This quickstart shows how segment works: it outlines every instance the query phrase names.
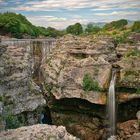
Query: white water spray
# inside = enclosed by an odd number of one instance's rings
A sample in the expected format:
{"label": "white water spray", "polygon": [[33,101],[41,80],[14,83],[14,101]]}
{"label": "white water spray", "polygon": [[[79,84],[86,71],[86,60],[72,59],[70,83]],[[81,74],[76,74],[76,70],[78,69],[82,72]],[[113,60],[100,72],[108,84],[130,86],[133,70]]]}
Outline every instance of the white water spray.
{"label": "white water spray", "polygon": [[109,88],[108,97],[108,112],[109,126],[109,135],[112,136],[116,135],[116,99],[115,90],[116,76],[116,70],[113,70],[112,73],[112,77]]}

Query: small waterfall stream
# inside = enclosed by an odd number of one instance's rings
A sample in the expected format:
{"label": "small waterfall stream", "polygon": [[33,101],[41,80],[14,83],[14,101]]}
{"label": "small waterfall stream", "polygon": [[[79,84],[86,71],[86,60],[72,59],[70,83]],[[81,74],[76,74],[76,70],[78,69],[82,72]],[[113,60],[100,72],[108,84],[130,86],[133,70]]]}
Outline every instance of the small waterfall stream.
{"label": "small waterfall stream", "polygon": [[116,135],[116,99],[115,90],[116,76],[116,71],[114,68],[112,71],[112,76],[109,88],[108,95],[108,99],[107,110],[108,114],[109,126],[109,136],[113,136]]}

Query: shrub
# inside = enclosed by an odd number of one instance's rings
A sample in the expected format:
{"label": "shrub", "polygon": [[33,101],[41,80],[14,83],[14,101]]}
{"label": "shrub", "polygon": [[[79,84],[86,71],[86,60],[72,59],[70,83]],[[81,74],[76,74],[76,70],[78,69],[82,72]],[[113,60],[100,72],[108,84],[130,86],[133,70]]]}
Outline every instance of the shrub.
{"label": "shrub", "polygon": [[132,27],[132,31],[135,32],[140,33],[140,21],[136,21],[136,23],[135,21]]}
{"label": "shrub", "polygon": [[128,23],[128,21],[124,19],[122,19],[117,21],[113,21],[111,22],[106,24],[103,28],[106,30],[111,30],[116,29],[123,30]]}
{"label": "shrub", "polygon": [[68,26],[66,29],[66,32],[74,35],[79,35],[83,33],[83,28],[81,24],[80,23],[76,23],[76,24]]}
{"label": "shrub", "polygon": [[126,55],[126,57],[136,56],[139,57],[140,56],[140,52],[137,50],[129,50]]}
{"label": "shrub", "polygon": [[101,89],[97,81],[92,78],[90,74],[85,74],[83,80],[83,90],[88,91],[101,91]]}
{"label": "shrub", "polygon": [[17,117],[18,116],[16,116],[9,114],[6,116],[6,128],[10,129],[14,129],[20,127],[20,123]]}
{"label": "shrub", "polygon": [[140,88],[137,88],[136,93],[139,94],[140,94]]}
{"label": "shrub", "polygon": [[101,28],[97,26],[93,26],[93,24],[88,24],[85,30],[86,33],[91,33],[95,34],[99,32],[100,30],[101,32]]}

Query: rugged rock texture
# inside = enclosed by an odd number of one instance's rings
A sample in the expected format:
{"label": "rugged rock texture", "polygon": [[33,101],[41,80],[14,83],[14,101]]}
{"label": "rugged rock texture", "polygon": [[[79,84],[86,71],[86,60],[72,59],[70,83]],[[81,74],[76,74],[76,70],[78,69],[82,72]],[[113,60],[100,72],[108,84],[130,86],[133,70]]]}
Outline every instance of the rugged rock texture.
{"label": "rugged rock texture", "polygon": [[137,134],[132,135],[128,140],[140,140],[140,133],[135,133]]}
{"label": "rugged rock texture", "polygon": [[[116,63],[119,65],[120,69],[120,78],[118,83],[118,87],[136,88],[139,88],[140,82],[140,45],[134,45],[136,46],[130,45],[132,46],[128,45],[121,45],[117,47],[118,54],[119,54],[123,55],[122,59]],[[122,50],[123,48],[124,52]]]}
{"label": "rugged rock texture", "polygon": [[9,45],[4,45],[0,44],[0,107],[2,111],[3,117],[3,118],[7,119],[8,123],[12,123],[11,116],[15,115],[22,118],[20,123],[28,125],[31,124],[37,123],[41,110],[42,107],[46,104],[46,100],[44,99],[38,86],[34,83],[32,79],[31,62],[32,58],[31,51],[29,44],[30,43],[20,43],[16,42],[14,43],[16,44],[12,43]]}
{"label": "rugged rock texture", "polygon": [[[46,81],[46,87],[47,91],[51,90],[51,92],[55,97],[56,99],[69,98],[77,98],[84,99],[92,103],[100,104],[104,104],[106,103],[105,94],[100,91],[106,90],[108,89],[109,81],[111,73],[111,64],[108,62],[113,59],[110,59],[115,57],[114,46],[110,39],[105,39],[97,43],[94,43],[92,39],[88,38],[83,38],[70,36],[66,36],[58,41],[56,49],[50,56],[47,61],[47,64],[43,67],[44,69],[44,77],[46,78],[45,83]],[[98,84],[99,88],[99,90],[91,91],[86,93],[83,89],[83,79],[85,75],[85,74],[89,74],[94,81]],[[48,87],[51,87],[51,89],[48,89]]]}
{"label": "rugged rock texture", "polygon": [[118,131],[119,137],[125,140],[130,139],[131,140],[132,135],[136,135],[134,134],[139,133],[139,125],[137,120],[129,120],[129,121],[118,124]]}
{"label": "rugged rock texture", "polygon": [[[108,123],[106,120],[106,112],[107,94],[111,77],[112,68],[117,68],[117,76],[116,87],[118,103],[118,122],[125,121],[136,118],[136,113],[140,108],[140,86],[140,45],[138,41],[132,44],[121,44],[117,45],[113,39],[101,37],[100,38],[84,37],[77,37],[69,35],[58,40],[56,46],[51,53],[46,55],[47,51],[45,47],[46,44],[40,46],[41,42],[35,43],[32,47],[26,42],[17,45],[12,43],[8,46],[0,44],[0,125],[1,123],[0,129],[4,129],[5,123],[3,120],[6,120],[6,128],[8,124],[20,124],[17,126],[33,124],[38,123],[43,114],[45,123],[49,121],[56,125],[62,125],[66,126],[67,130],[83,140],[99,140],[106,137],[106,128]],[[16,116],[13,116],[17,118],[12,118],[11,114]]]}
{"label": "rugged rock texture", "polygon": [[19,129],[8,130],[0,133],[0,140],[53,140],[51,139],[56,140],[79,140],[79,139],[71,135],[66,131],[65,127],[61,126],[52,126],[40,124],[41,125],[37,124],[39,125],[35,125],[26,127],[17,128]]}
{"label": "rugged rock texture", "polygon": [[[124,121],[136,118],[136,113],[140,108],[139,100],[140,96],[139,91],[139,79],[140,77],[139,72],[140,68],[139,59],[139,44],[132,45],[128,44],[122,45],[121,44],[117,46],[115,42],[110,38],[100,38],[96,39],[88,37],[75,37],[70,35],[62,38],[58,40],[57,45],[55,49],[48,57],[46,64],[42,65],[42,69],[45,79],[44,86],[46,99],[51,111],[52,121],[55,124],[60,125],[64,125],[67,127],[68,131],[82,139],[88,140],[93,139],[98,140],[103,136],[105,132],[104,128],[105,128],[107,124],[106,117],[106,112],[105,107],[107,100],[107,93],[111,76],[112,67],[117,68],[117,95],[119,104],[118,121]],[[93,89],[89,91],[85,89],[84,84],[84,78],[86,74],[90,75],[90,78],[94,80],[89,82],[94,84]],[[132,74],[130,71],[130,73],[134,79],[129,80],[129,76],[127,72],[132,70]],[[95,138],[92,138],[94,134]],[[132,63],[129,61],[133,61]]]}

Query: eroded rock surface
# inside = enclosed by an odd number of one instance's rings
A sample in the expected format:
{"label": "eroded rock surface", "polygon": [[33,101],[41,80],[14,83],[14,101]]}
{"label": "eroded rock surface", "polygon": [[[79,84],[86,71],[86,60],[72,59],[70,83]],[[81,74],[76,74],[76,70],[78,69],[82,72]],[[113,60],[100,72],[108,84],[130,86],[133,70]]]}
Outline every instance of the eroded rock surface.
{"label": "eroded rock surface", "polygon": [[[107,124],[106,119],[106,114],[105,107],[107,100],[107,94],[109,86],[111,75],[112,67],[118,68],[117,75],[117,97],[119,104],[119,109],[118,116],[123,116],[124,120],[136,118],[135,117],[136,112],[139,110],[139,103],[140,94],[138,93],[139,85],[139,77],[140,79],[139,71],[140,69],[139,44],[132,45],[130,44],[120,44],[117,46],[115,42],[110,38],[101,38],[95,39],[88,37],[76,37],[69,35],[58,40],[57,45],[53,52],[49,56],[46,62],[46,64],[42,65],[42,69],[45,79],[44,86],[46,98],[51,111],[52,119],[53,123],[60,125],[65,125],[71,133],[76,135],[83,139],[89,140],[93,138],[93,139],[97,140],[101,138],[104,134],[104,128]],[[84,78],[86,74],[89,74],[91,78],[96,84],[96,88],[88,91],[84,90]],[[131,71],[128,75],[127,71]],[[127,109],[128,103],[129,105],[129,109]],[[133,76],[134,80],[130,78]],[[124,103],[128,101],[132,101],[127,103]],[[126,116],[131,113],[129,117]],[[94,139],[91,135],[96,137]],[[132,109],[134,113],[131,112]],[[124,112],[124,115],[121,114]],[[118,119],[121,120],[121,117]]]}
{"label": "eroded rock surface", "polygon": [[[125,121],[129,119],[135,119],[137,110],[140,110],[140,104],[139,100],[140,96],[140,54],[140,44],[137,43],[133,44],[120,44],[118,45],[110,38],[101,37],[96,39],[91,37],[76,37],[71,35],[67,35],[57,40],[57,45],[49,55],[48,53],[47,59],[43,57],[38,46],[36,46],[34,52],[30,53],[30,46],[23,44],[21,46],[11,45],[7,46],[5,45],[1,45],[0,50],[0,124],[5,124],[1,118],[8,113],[18,116],[18,120],[26,119],[26,125],[34,124],[40,120],[38,120],[44,106],[48,106],[50,110],[50,114],[53,124],[66,126],[67,130],[83,140],[98,140],[103,138],[106,132],[104,128],[107,127],[106,114],[107,93],[108,91],[112,69],[113,67],[117,68],[116,92],[119,105],[118,118],[119,121]],[[33,66],[31,61],[32,57],[36,62]],[[41,86],[42,92],[40,89]],[[40,87],[36,85],[40,85]]]}
{"label": "eroded rock surface", "polygon": [[38,118],[37,115],[41,115],[40,114],[36,112],[40,112],[40,108],[44,106],[46,104],[46,100],[43,97],[40,90],[37,85],[33,82],[32,78],[31,67],[31,57],[32,57],[30,48],[29,43],[24,42],[26,43],[16,44],[6,45],[0,44],[0,101],[2,105],[3,103],[3,118],[6,118],[12,115],[20,115],[21,118],[26,118],[26,124],[33,124],[38,122]]}
{"label": "eroded rock surface", "polygon": [[[46,78],[45,82],[47,87],[53,87],[51,88],[51,92],[55,97],[56,99],[69,98],[77,98],[84,99],[92,103],[100,104],[104,104],[106,103],[105,94],[101,91],[103,90],[107,90],[108,88],[111,72],[111,64],[109,63],[110,59],[110,57],[115,57],[114,46],[114,44],[109,39],[105,39],[97,43],[93,42],[93,40],[89,38],[83,38],[70,36],[66,36],[66,37],[61,38],[58,42],[54,52],[49,57],[45,66],[43,66],[44,72],[43,71],[45,79]],[[89,74],[99,86],[99,90],[95,91],[85,92],[83,89],[83,79],[85,75],[85,74]]]}
{"label": "eroded rock surface", "polygon": [[19,129],[8,130],[0,133],[0,140],[52,140],[50,139],[57,140],[79,140],[79,139],[71,135],[67,132],[65,127],[61,126],[52,126],[40,124],[37,124],[39,125],[35,125],[26,127],[17,128]]}

